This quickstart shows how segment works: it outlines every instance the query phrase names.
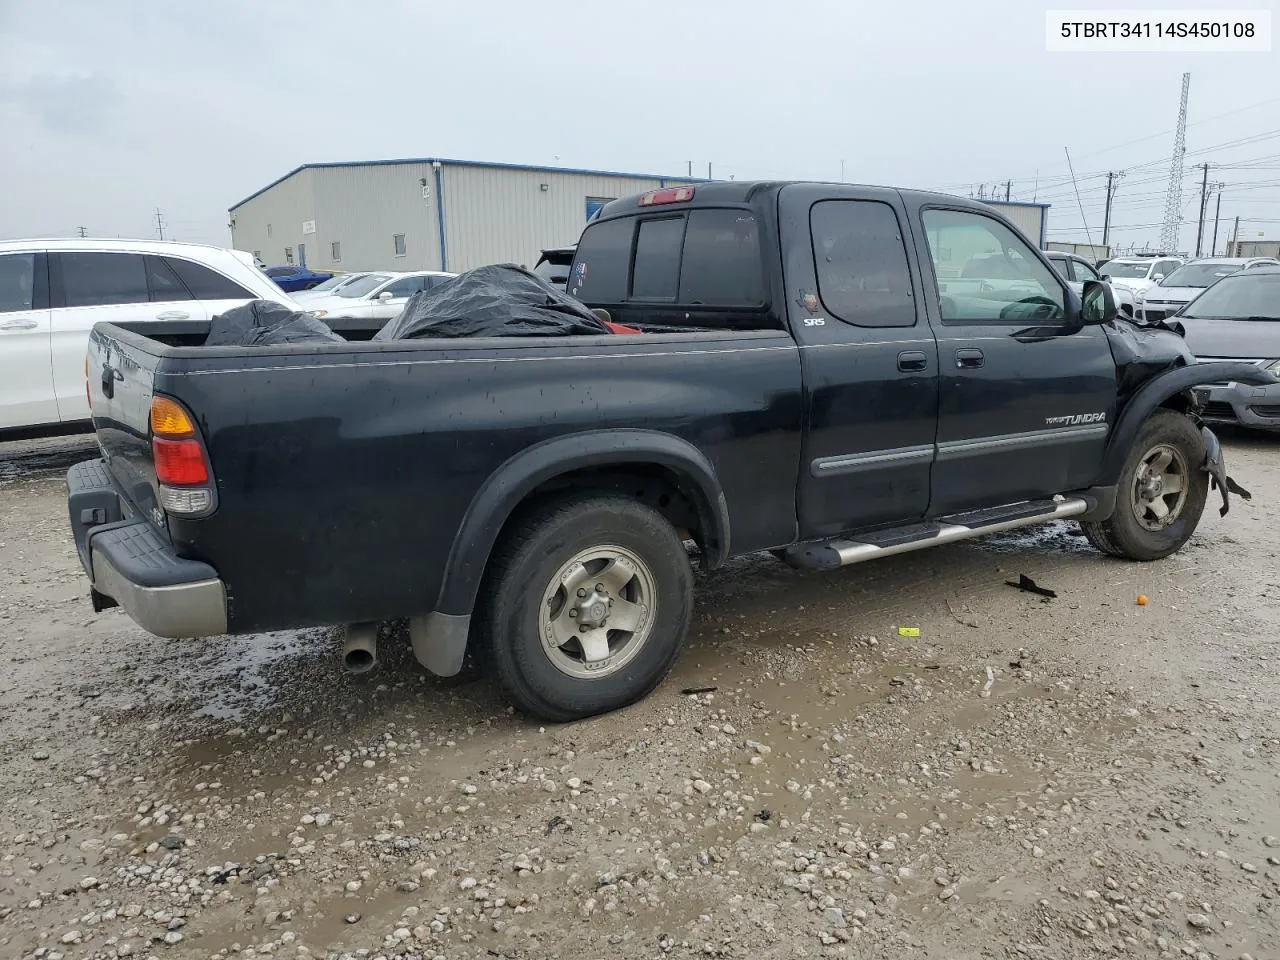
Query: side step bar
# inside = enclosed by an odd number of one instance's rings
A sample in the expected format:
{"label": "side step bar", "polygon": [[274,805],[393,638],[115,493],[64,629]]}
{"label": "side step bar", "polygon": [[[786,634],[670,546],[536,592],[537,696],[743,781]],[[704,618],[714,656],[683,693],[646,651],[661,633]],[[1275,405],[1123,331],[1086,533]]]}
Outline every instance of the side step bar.
{"label": "side step bar", "polygon": [[1094,506],[1085,498],[1068,499],[1035,501],[945,517],[938,520],[860,534],[857,539],[837,539],[792,545],[783,552],[784,560],[795,567],[825,570],[883,557],[919,550],[985,535],[1082,515]]}

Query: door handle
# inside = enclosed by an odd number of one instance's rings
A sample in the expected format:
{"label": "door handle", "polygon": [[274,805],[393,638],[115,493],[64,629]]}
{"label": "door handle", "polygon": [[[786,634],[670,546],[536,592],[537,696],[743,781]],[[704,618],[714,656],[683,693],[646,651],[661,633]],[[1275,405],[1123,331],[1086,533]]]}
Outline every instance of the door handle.
{"label": "door handle", "polygon": [[925,370],[927,367],[927,356],[924,352],[916,351],[905,351],[898,354],[897,359],[897,367],[902,372],[916,372]]}
{"label": "door handle", "polygon": [[0,322],[0,330],[27,330],[36,328],[39,325],[37,320],[26,318],[12,319]]}
{"label": "door handle", "polygon": [[979,368],[984,365],[985,359],[982,350],[975,348],[965,348],[956,350],[955,354],[956,364],[958,368]]}
{"label": "door handle", "polygon": [[189,319],[190,315],[188,312],[180,310],[168,310],[160,313],[156,315],[156,319],[161,320],[184,320]]}

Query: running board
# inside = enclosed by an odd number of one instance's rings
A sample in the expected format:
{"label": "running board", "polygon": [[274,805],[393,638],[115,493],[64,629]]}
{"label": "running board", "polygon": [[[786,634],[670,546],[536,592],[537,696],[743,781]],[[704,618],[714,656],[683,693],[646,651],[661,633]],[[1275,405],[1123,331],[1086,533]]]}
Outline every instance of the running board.
{"label": "running board", "polygon": [[1092,508],[1088,500],[1077,498],[1033,501],[943,517],[936,520],[859,534],[856,539],[836,539],[797,544],[784,550],[784,560],[794,566],[809,569],[827,570],[868,560],[923,549],[972,538],[1085,514]]}

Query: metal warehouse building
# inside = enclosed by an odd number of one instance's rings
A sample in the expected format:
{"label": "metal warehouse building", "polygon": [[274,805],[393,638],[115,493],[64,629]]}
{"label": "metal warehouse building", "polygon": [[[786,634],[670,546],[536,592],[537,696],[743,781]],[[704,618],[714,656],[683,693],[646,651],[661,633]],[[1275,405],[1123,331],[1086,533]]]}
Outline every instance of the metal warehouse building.
{"label": "metal warehouse building", "polygon": [[511,262],[532,267],[542,249],[576,243],[588,217],[610,200],[675,184],[700,182],[689,178],[424,158],[365,162],[304,164],[229,208],[233,247],[254,253],[270,265],[290,263],[349,271],[437,269],[457,272],[490,263]]}
{"label": "metal warehouse building", "polygon": [[[490,263],[512,262],[532,267],[542,249],[575,244],[588,217],[610,200],[675,184],[706,182],[699,179],[432,158],[304,164],[229,208],[233,247],[252,252],[269,265],[295,263],[313,268],[351,271],[436,269],[457,272]],[[1044,245],[1047,204],[989,201],[1035,242]]]}

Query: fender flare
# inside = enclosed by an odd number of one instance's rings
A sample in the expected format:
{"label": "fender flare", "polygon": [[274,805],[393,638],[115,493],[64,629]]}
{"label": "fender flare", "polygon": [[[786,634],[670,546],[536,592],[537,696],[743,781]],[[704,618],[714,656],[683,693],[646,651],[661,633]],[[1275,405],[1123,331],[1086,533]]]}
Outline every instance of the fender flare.
{"label": "fender flare", "polygon": [[1259,366],[1242,362],[1207,362],[1187,365],[1162,373],[1145,383],[1132,397],[1123,409],[1108,442],[1098,483],[1103,484],[1115,484],[1141,426],[1152,413],[1168,399],[1197,385],[1233,381],[1257,385],[1269,385],[1278,380]]}
{"label": "fender flare", "polygon": [[470,616],[490,554],[504,524],[527,495],[543,483],[582,468],[637,465],[658,465],[672,470],[682,481],[682,490],[692,500],[704,532],[704,548],[709,568],[720,566],[729,555],[730,525],[725,496],[713,466],[704,454],[686,440],[660,431],[628,429],[589,431],[542,441],[511,457],[493,472],[473,497],[451,545],[435,610],[451,616]]}

